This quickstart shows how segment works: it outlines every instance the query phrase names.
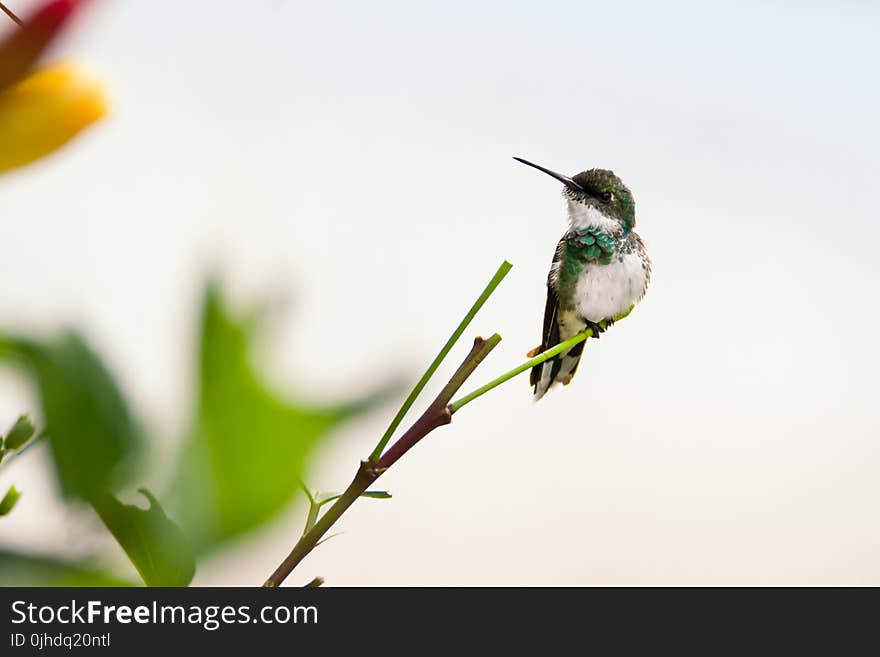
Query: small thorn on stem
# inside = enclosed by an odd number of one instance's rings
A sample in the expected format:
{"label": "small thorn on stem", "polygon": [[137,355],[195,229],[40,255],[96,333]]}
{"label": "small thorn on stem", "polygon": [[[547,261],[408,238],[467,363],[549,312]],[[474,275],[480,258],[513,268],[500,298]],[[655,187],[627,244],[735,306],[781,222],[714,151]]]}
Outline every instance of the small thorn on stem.
{"label": "small thorn on stem", "polygon": [[304,585],[304,588],[315,588],[319,587],[325,583],[325,579],[321,576],[317,576],[311,580],[311,581]]}

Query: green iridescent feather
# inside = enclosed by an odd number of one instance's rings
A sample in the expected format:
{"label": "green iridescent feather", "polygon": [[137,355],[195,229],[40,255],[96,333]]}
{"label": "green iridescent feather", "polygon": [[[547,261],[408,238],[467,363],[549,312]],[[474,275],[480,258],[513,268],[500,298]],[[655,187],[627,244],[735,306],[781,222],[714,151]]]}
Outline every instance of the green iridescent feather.
{"label": "green iridescent feather", "polygon": [[565,258],[566,270],[571,269],[571,274],[576,275],[582,264],[589,262],[596,262],[600,264],[609,264],[615,249],[616,239],[595,226],[590,226],[577,229],[569,234],[565,239]]}

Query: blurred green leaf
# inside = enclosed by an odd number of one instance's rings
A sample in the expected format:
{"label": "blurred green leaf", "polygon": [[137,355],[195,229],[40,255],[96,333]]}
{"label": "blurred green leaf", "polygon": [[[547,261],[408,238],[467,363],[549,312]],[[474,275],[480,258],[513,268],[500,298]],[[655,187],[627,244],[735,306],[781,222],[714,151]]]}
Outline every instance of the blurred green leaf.
{"label": "blurred green leaf", "polygon": [[7,515],[11,512],[21,496],[21,492],[16,489],[14,485],[9,488],[4,496],[0,501],[0,517]]}
{"label": "blurred green leaf", "polygon": [[28,415],[21,415],[5,437],[4,446],[6,450],[16,450],[23,446],[35,434],[35,428]]}
{"label": "blurred green leaf", "polygon": [[188,586],[195,572],[195,561],[188,541],[179,528],[166,515],[153,495],[145,489],[139,489],[149,502],[149,507],[145,510],[132,505],[125,505],[109,494],[102,495],[93,500],[94,508],[126,553],[148,586]]}
{"label": "blurred green leaf", "polygon": [[[7,356],[30,377],[38,390],[47,426],[46,431],[62,491],[65,496],[78,496],[92,505],[148,584],[187,585],[194,571],[193,558],[179,529],[167,518],[161,508],[146,491],[151,506],[146,510],[120,504],[109,492],[127,481],[135,455],[141,450],[143,438],[119,387],[99,357],[79,334],[70,331],[57,340],[41,342],[25,338],[0,337],[0,357]],[[13,436],[16,444],[27,441],[33,433],[33,426],[21,419],[7,437],[7,444]]]}
{"label": "blurred green leaf", "polygon": [[40,586],[103,587],[131,586],[132,583],[84,563],[68,562],[46,557],[37,557],[0,549],[0,586],[6,587],[23,586],[33,587]]}
{"label": "blurred green leaf", "polygon": [[131,455],[141,446],[142,436],[116,383],[98,356],[78,333],[68,332],[59,339],[43,343],[24,338],[0,337],[0,356],[10,356],[34,382],[40,396],[57,473],[65,496],[75,495],[87,499],[123,483]]}
{"label": "blurred green leaf", "polygon": [[181,524],[193,538],[198,551],[210,549],[222,542],[260,526],[283,509],[297,491],[307,456],[313,447],[344,420],[372,408],[385,400],[400,387],[385,385],[368,392],[361,399],[329,408],[321,408],[295,401],[285,401],[268,389],[252,367],[251,354],[257,325],[255,321],[242,321],[229,313],[216,286],[208,284],[203,303],[198,369],[198,397],[196,402],[194,430],[183,450],[173,498],[182,501]]}

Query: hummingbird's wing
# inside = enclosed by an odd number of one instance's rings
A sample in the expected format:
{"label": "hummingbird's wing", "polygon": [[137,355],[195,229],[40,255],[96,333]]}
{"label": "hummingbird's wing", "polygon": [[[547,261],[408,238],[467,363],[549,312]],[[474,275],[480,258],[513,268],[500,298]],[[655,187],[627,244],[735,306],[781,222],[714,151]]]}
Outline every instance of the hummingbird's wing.
{"label": "hummingbird's wing", "polygon": [[[530,375],[530,382],[533,387],[536,400],[542,397],[555,381],[567,386],[576,371],[586,342],[581,342],[567,351],[532,368]],[[566,241],[564,237],[557,245],[547,282],[547,293],[541,345],[530,352],[528,356],[534,356],[560,343],[559,308],[558,291],[559,269]]]}
{"label": "hummingbird's wing", "polygon": [[[564,239],[557,244],[547,282],[547,294],[543,324],[542,339],[541,345],[530,352],[529,356],[534,356],[547,349],[559,343],[558,304],[557,288],[558,280],[558,270]],[[530,384],[534,387],[536,396],[542,396],[559,371],[558,358],[533,367],[530,374]]]}

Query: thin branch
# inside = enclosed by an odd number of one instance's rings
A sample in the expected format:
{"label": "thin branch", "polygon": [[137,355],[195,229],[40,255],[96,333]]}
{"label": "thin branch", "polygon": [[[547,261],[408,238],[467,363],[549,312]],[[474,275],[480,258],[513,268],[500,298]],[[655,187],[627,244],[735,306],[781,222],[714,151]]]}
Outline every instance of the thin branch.
{"label": "thin branch", "polygon": [[[325,498],[320,495],[314,496],[303,486],[308,497],[309,505],[306,521],[303,531],[303,536],[314,526],[318,519],[322,507],[338,499],[342,494],[334,494]],[[392,496],[385,491],[365,491],[361,497],[371,497],[379,499],[389,498]],[[316,546],[322,542],[321,540]]]}
{"label": "thin branch", "polygon": [[[453,414],[462,407],[503,383],[537,365],[565,351],[592,336],[592,330],[588,329],[566,341],[547,350],[456,401],[450,401],[480,364],[499,343],[502,338],[496,333],[487,340],[477,338],[467,356],[442,390],[410,428],[383,454],[384,447],[417,396],[470,321],[511,267],[505,262],[414,389],[407,399],[369,459],[362,461],[349,486],[335,500],[331,507],[315,522],[311,510],[321,506],[320,500],[311,500],[310,519],[307,523],[307,530],[279,566],[265,582],[264,587],[278,587],[300,562],[319,544],[326,533],[354,502],[367,490],[370,485],[422,439],[434,430],[451,422]],[[614,319],[621,319],[630,313],[631,308]]]}
{"label": "thin branch", "polygon": [[[518,375],[546,361],[584,341],[593,335],[592,329],[588,328],[573,337],[550,348],[503,374],[495,379],[453,402],[449,406],[449,413],[453,414],[469,403],[486,393]],[[614,318],[614,322],[624,318],[632,311],[632,307]],[[602,328],[607,328],[609,322],[603,321],[599,323]]]}
{"label": "thin branch", "polygon": [[592,329],[588,329],[528,360],[516,367],[459,399],[449,405],[449,413],[453,414],[465,405],[512,378],[546,361],[567,350],[592,336]]}
{"label": "thin branch", "polygon": [[449,352],[487,300],[513,266],[509,262],[504,261],[476,301],[449,338],[404,402],[370,455],[370,461],[378,461],[389,441],[418,396]]}
{"label": "thin branch", "polygon": [[469,354],[449,381],[424,413],[379,460],[376,464],[376,470],[381,473],[389,468],[426,435],[434,429],[451,422],[451,414],[448,409],[449,402],[478,366],[498,344],[502,337],[496,333],[487,340],[477,338]]}
{"label": "thin branch", "polygon": [[477,367],[500,341],[501,337],[496,334],[487,340],[477,337],[471,350],[448,383],[419,418],[377,462],[368,460],[362,461],[351,483],[334,503],[300,539],[275,571],[264,583],[264,587],[278,587],[293,570],[317,545],[326,533],[342,515],[367,489],[376,479],[425,436],[435,429],[451,422],[451,415],[448,410],[448,403]]}
{"label": "thin branch", "polygon": [[0,9],[13,21],[20,27],[24,25],[23,21],[14,13],[0,1]]}

